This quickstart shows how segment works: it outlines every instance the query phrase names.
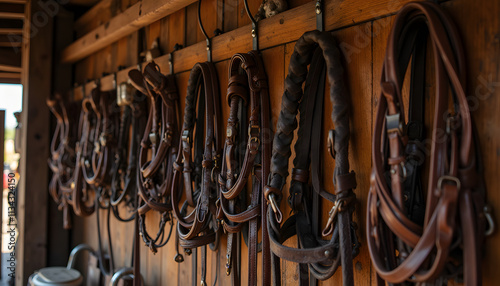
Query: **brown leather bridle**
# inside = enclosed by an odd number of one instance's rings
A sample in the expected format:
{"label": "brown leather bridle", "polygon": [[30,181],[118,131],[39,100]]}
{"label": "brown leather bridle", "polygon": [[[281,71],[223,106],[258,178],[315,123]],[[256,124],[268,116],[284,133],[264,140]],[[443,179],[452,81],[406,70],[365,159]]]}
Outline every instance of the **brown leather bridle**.
{"label": "brown leather bridle", "polygon": [[[220,133],[220,105],[218,80],[215,67],[211,62],[196,63],[191,71],[188,83],[183,125],[177,158],[174,164],[174,174],[172,188],[172,204],[173,212],[177,220],[177,232],[179,239],[179,244],[186,249],[188,254],[194,249],[201,247],[202,257],[201,272],[201,283],[205,284],[206,264],[206,245],[210,244],[212,250],[217,250],[220,232],[219,223],[216,218],[216,201],[218,197],[216,182],[219,171],[219,165],[222,148]],[[186,200],[181,203],[178,192],[181,187],[184,192]],[[193,279],[195,279],[197,266],[193,265]],[[198,103],[198,112],[195,111]],[[182,204],[181,210],[178,205]]]}
{"label": "brown leather bridle", "polygon": [[56,126],[50,146],[51,157],[48,161],[49,166],[53,174],[52,178],[49,185],[49,192],[61,211],[63,209],[63,226],[66,230],[71,228],[71,222],[69,209],[72,204],[71,191],[71,179],[73,178],[75,169],[75,145],[78,139],[78,118],[76,117],[79,113],[81,106],[80,102],[69,102],[57,93],[53,99],[47,100],[47,105],[57,120]]}
{"label": "brown leather bridle", "polygon": [[[257,253],[259,249],[258,239],[259,217],[267,219],[266,212],[262,210],[262,205],[263,190],[269,174],[269,167],[271,151],[272,135],[270,127],[270,117],[268,83],[261,57],[255,50],[245,54],[236,54],[232,57],[229,68],[229,81],[227,93],[227,101],[230,108],[230,113],[227,125],[226,136],[221,172],[218,179],[219,187],[219,201],[218,218],[222,220],[224,228],[228,234],[226,262],[226,275],[232,274],[232,285],[240,285],[237,246],[240,237],[236,234],[242,232],[248,247],[248,277],[248,285],[257,285]],[[247,194],[244,190],[251,180],[251,200],[249,205],[245,203]],[[268,253],[264,253],[262,260],[270,259]],[[262,270],[270,274],[269,267]],[[246,116],[248,106],[250,112],[249,117]],[[270,282],[263,282],[265,286]],[[261,225],[266,225],[265,220]]]}
{"label": "brown leather bridle", "polygon": [[[282,106],[274,138],[270,180],[265,190],[265,196],[271,206],[268,212],[268,229],[272,253],[282,259],[299,263],[301,285],[316,283],[316,279],[325,280],[333,275],[342,261],[343,285],[353,285],[353,270],[352,259],[358,252],[359,245],[355,232],[355,225],[351,222],[355,197],[352,190],[357,186],[354,172],[349,172],[348,150],[349,134],[349,96],[343,81],[343,69],[340,59],[340,52],[332,35],[327,32],[312,31],[306,33],[297,41],[289,66],[289,73],[285,81],[285,91],[282,98]],[[333,104],[332,115],[335,130],[330,131],[328,146],[335,161],[334,178],[335,194],[327,192],[321,184],[321,140],[325,71],[330,83],[330,100]],[[294,213],[283,224],[279,204],[288,172],[288,163],[291,153],[290,149],[297,123],[296,115],[300,111],[298,137],[295,147],[295,156],[288,201]],[[319,226],[320,222],[319,215],[320,197],[334,203],[323,236],[333,234],[329,240],[321,239]],[[288,247],[282,244],[295,234],[298,239],[298,248]],[[279,263],[273,263],[273,267],[279,267]],[[305,81],[305,91],[301,89]],[[309,72],[307,68],[310,63]]]}
{"label": "brown leather bridle", "polygon": [[[170,191],[172,183],[172,166],[177,150],[173,142],[177,142],[179,135],[179,121],[177,117],[179,113],[178,94],[174,75],[163,75],[155,63],[151,62],[144,69],[143,73],[137,70],[129,71],[129,77],[132,84],[149,98],[150,107],[148,119],[139,150],[139,157],[137,176],[137,184],[140,200],[138,209],[140,234],[148,247],[155,253],[159,247],[163,246],[169,241],[173,223],[168,235],[164,235],[166,222],[171,221],[171,205]],[[157,235],[153,237],[147,233],[145,221],[145,214],[151,210],[161,213],[161,218]],[[149,153],[152,159],[147,159]]]}
{"label": "brown leather bridle", "polygon": [[[389,283],[420,282],[440,284],[453,277],[463,276],[466,285],[481,285],[480,258],[486,225],[485,218],[490,215],[485,211],[485,191],[482,176],[478,142],[465,94],[466,71],[464,53],[457,30],[450,19],[437,4],[426,2],[414,2],[404,6],[397,15],[388,41],[381,82],[382,91],[379,100],[373,135],[372,155],[373,169],[368,204],[366,231],[370,255],[378,275]],[[427,140],[424,130],[425,64],[427,37],[431,44],[436,84],[433,122]],[[412,62],[409,113],[406,124],[402,87],[410,57]],[[426,202],[419,202],[418,196],[422,196],[426,184]],[[420,174],[428,169],[428,176]],[[427,141],[431,147],[425,150]],[[427,160],[429,169],[424,168]]]}

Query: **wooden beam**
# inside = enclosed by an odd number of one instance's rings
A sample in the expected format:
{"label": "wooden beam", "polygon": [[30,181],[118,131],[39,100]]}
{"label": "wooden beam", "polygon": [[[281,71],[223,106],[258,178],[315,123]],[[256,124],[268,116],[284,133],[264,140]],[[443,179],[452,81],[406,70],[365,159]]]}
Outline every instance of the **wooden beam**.
{"label": "wooden beam", "polygon": [[22,70],[22,67],[14,66],[12,66],[0,64],[0,71],[9,72],[19,72],[19,74]]}
{"label": "wooden beam", "polygon": [[[45,106],[51,92],[52,62],[53,18],[49,17],[47,24],[38,28],[38,33],[26,39],[22,49],[22,61],[23,71],[22,75],[23,93],[22,132],[22,147],[20,167],[21,178],[18,193],[18,218],[19,235],[16,247],[17,262],[16,267],[16,286],[27,285],[29,275],[38,269],[46,267],[47,263],[48,199],[48,176],[47,159],[49,155],[50,137],[50,112]],[[30,1],[26,8],[26,19],[31,19],[31,15],[35,15],[43,11],[37,1]],[[26,21],[24,28],[27,36],[30,29],[30,21]]]}
{"label": "wooden beam", "polygon": [[0,12],[0,18],[9,19],[24,19],[24,15],[23,13],[5,12]]}
{"label": "wooden beam", "polygon": [[17,47],[21,47],[22,45],[22,43],[20,42],[0,42],[0,47],[10,47],[12,48]]}
{"label": "wooden beam", "polygon": [[20,4],[26,4],[27,2],[27,0],[0,0],[0,3],[5,3]]}
{"label": "wooden beam", "polygon": [[98,27],[98,28],[80,38],[63,50],[61,61],[67,63],[73,63],[107,46],[132,33],[147,25],[152,23],[195,2],[195,0],[168,0],[164,1],[148,0],[144,0],[135,4],[120,14],[114,17],[107,23]]}
{"label": "wooden beam", "polygon": [[0,78],[5,79],[9,78],[10,79],[19,79],[21,78],[21,74],[19,73],[0,72]]}
{"label": "wooden beam", "polygon": [[[103,19],[98,16],[108,13],[109,16],[111,5],[114,1],[112,0],[102,0],[91,8],[74,22],[74,29],[77,35],[79,34],[82,35],[86,34],[85,28],[88,33],[91,29],[85,27],[89,26],[92,22],[95,26],[96,19]],[[97,23],[100,25],[105,23]]]}
{"label": "wooden beam", "polygon": [[[261,51],[284,43],[296,41],[305,31],[316,29],[315,2],[310,2],[259,22],[259,44]],[[330,0],[325,2],[325,30],[335,30],[395,14],[402,6],[412,0],[393,1],[387,0],[366,1],[364,0],[342,1]],[[217,62],[229,59],[234,53],[252,50],[251,25],[247,25],[216,37],[212,39],[212,53],[213,61]],[[174,62],[174,74],[190,70],[196,62],[207,61],[206,42],[200,42],[175,52],[173,56]],[[100,79],[102,90],[112,90],[113,75],[109,75]],[[168,70],[168,55],[164,55],[154,60],[163,70]],[[127,69],[117,72],[118,81],[126,80],[128,70],[136,68],[136,66],[132,66]],[[89,92],[95,83],[91,82],[86,84],[85,91]],[[74,91],[76,97],[81,96],[81,87],[76,87]]]}
{"label": "wooden beam", "polygon": [[0,34],[22,34],[23,30],[22,28],[17,29],[15,28],[0,28]]}

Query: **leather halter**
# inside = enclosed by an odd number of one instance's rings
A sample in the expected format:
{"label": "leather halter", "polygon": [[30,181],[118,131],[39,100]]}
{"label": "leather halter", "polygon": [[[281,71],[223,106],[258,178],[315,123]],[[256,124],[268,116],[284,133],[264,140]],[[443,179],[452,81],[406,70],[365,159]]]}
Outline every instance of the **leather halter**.
{"label": "leather halter", "polygon": [[[373,168],[368,204],[366,232],[371,259],[379,276],[390,283],[415,282],[443,283],[451,277],[457,277],[463,271],[465,285],[481,285],[480,258],[485,229],[485,193],[477,139],[465,94],[466,70],[463,50],[457,30],[449,18],[438,5],[428,2],[406,4],[398,13],[388,41],[381,82],[382,87],[374,129],[372,150]],[[424,133],[425,79],[425,48],[428,37],[433,51],[436,86],[433,120],[430,134]],[[402,87],[410,57],[412,61],[409,114],[406,124]],[[420,206],[415,202],[427,183],[427,200]],[[428,169],[428,176],[419,175]],[[430,168],[423,169],[427,161]]]}
{"label": "leather halter", "polygon": [[[257,285],[257,263],[259,216],[267,217],[261,208],[262,190],[268,177],[271,149],[271,140],[269,99],[267,78],[261,58],[257,51],[252,51],[247,54],[236,54],[232,57],[229,69],[229,81],[227,95],[227,101],[230,108],[230,113],[227,125],[226,136],[221,172],[218,180],[220,193],[219,198],[220,204],[218,218],[224,220],[224,229],[228,232],[226,274],[232,274],[232,285],[240,285],[239,275],[237,245],[239,241],[238,233],[242,231],[249,249],[248,259],[249,279],[247,285]],[[244,190],[249,179],[252,183],[251,200],[250,204],[245,204],[247,194]],[[246,117],[247,105],[250,111],[250,117]],[[262,260],[270,259],[266,256]],[[271,273],[268,267],[266,272]]]}
{"label": "leather halter", "polygon": [[[354,171],[349,172],[348,150],[349,132],[349,96],[343,81],[343,68],[340,61],[340,52],[332,35],[327,32],[312,31],[304,34],[297,42],[291,58],[288,75],[285,81],[285,90],[282,100],[282,105],[274,141],[269,184],[265,190],[265,196],[271,205],[268,215],[268,227],[271,250],[274,255],[286,260],[300,263],[300,285],[308,285],[316,279],[325,280],[332,276],[342,260],[343,285],[353,285],[353,276],[352,257],[357,255],[359,246],[352,221],[353,203],[355,197],[352,191],[356,186]],[[332,119],[336,130],[330,131],[329,148],[335,159],[334,180],[335,194],[327,192],[321,184],[321,144],[322,118],[325,70],[330,84],[330,100],[333,104]],[[280,225],[282,218],[279,203],[288,172],[288,163],[291,152],[290,147],[297,124],[296,115],[300,110],[300,122],[295,150],[289,201],[293,214],[284,224]],[[319,236],[319,215],[320,197],[334,204],[323,237],[333,233],[331,239],[325,240]],[[282,244],[295,234],[298,239],[299,248],[286,247]],[[301,89],[305,80],[305,92]],[[309,72],[306,68],[311,63]],[[336,215],[337,222],[333,227]],[[311,178],[312,185],[308,185]]]}
{"label": "leather halter", "polygon": [[74,175],[75,165],[75,146],[78,134],[77,117],[81,105],[77,102],[70,103],[57,93],[54,98],[47,100],[47,105],[57,120],[57,124],[53,136],[50,147],[51,153],[51,157],[48,161],[49,166],[53,173],[49,186],[49,192],[58,206],[58,208],[63,210],[63,226],[66,230],[71,228],[71,222],[69,208],[72,204],[71,193],[71,180]]}
{"label": "leather halter", "polygon": [[[137,183],[140,199],[138,211],[139,215],[139,225],[140,233],[146,245],[155,253],[159,247],[164,246],[169,240],[173,225],[173,223],[168,236],[164,236],[164,228],[167,221],[171,220],[170,213],[171,209],[170,192],[172,181],[172,166],[177,149],[171,144],[178,140],[178,94],[174,76],[161,74],[159,67],[152,61],[144,69],[142,74],[137,70],[129,71],[129,77],[132,84],[140,91],[148,96],[150,105],[149,116],[139,150],[139,167],[137,173]],[[158,233],[154,238],[147,233],[145,221],[145,214],[151,210],[161,212],[161,219]],[[149,154],[152,159],[147,159]]]}
{"label": "leather halter", "polygon": [[[205,283],[206,245],[210,244],[212,251],[218,248],[219,226],[216,217],[216,207],[217,193],[216,182],[219,170],[219,164],[222,147],[219,131],[220,115],[219,89],[216,68],[211,62],[196,63],[191,71],[188,84],[182,132],[177,158],[174,164],[174,174],[172,188],[172,206],[174,214],[177,219],[177,231],[180,245],[187,250],[188,254],[192,248],[202,247],[202,284]],[[179,188],[183,189],[186,199],[182,204],[181,211],[179,207],[180,201]],[[192,208],[191,212],[187,214],[188,208]],[[195,111],[198,104],[198,112]],[[194,146],[194,157],[192,150]]]}

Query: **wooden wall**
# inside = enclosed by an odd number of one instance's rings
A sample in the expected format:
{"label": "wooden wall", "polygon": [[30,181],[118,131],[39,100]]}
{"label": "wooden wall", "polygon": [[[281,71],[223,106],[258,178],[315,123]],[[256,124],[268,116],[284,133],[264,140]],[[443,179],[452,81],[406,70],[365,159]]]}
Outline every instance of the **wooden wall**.
{"label": "wooden wall", "polygon": [[[355,277],[356,285],[375,285],[375,273],[371,265],[365,238],[365,209],[371,169],[371,142],[373,122],[380,90],[379,82],[388,34],[391,28],[394,12],[407,1],[399,0],[385,0],[369,1],[375,8],[367,12],[364,0],[333,0],[335,10],[329,11],[327,21],[340,19],[334,33],[344,53],[348,85],[351,95],[351,131],[350,156],[351,168],[357,172],[358,187],[355,191],[358,199],[355,216],[361,241],[361,252],[354,260]],[[476,121],[481,139],[489,201],[495,210],[496,222],[500,211],[500,199],[498,175],[500,164],[500,98],[500,19],[500,3],[495,0],[474,1],[462,0],[451,0],[441,4],[446,11],[450,13],[460,30],[467,54],[468,72],[467,92],[473,116]],[[74,64],[75,83],[79,84],[117,71],[120,66],[130,67],[138,63],[137,55],[143,48],[143,43],[139,41],[139,31]],[[160,47],[163,53],[171,52],[176,42],[187,47],[205,40],[197,27],[196,3],[144,28],[144,32],[148,47],[155,38],[159,38]],[[175,249],[173,240],[154,256],[145,246],[141,250],[141,270],[147,285],[188,285],[191,281],[191,257],[184,255],[186,261],[180,265],[174,262]],[[290,57],[293,51],[295,41],[284,40],[261,51],[269,79],[273,125],[277,119]],[[242,0],[205,0],[202,4],[202,18],[205,28],[210,35],[217,28],[227,32],[250,23],[245,13]],[[75,22],[76,35],[81,36],[132,5],[137,0],[102,0],[94,9],[95,17],[83,17]],[[133,224],[120,223],[112,218],[112,233],[116,267],[130,266],[132,250]],[[495,284],[499,276],[497,268],[500,261],[500,236],[497,232],[487,240],[483,271],[485,285]],[[95,215],[85,219],[77,219],[74,224],[75,232],[74,244],[85,242],[97,248]],[[230,285],[230,280],[225,274],[225,239],[222,239],[220,254],[208,253],[208,283],[213,280],[217,270],[215,266],[219,258],[218,285]],[[219,77],[224,118],[226,123],[229,110],[225,102],[225,90],[227,86],[228,57],[216,63]],[[298,285],[297,264],[282,262],[282,279],[284,285]],[[183,108],[189,70],[176,70],[177,83],[182,97]],[[334,162],[325,154],[324,175],[325,186],[330,190]],[[332,127],[330,120],[331,104],[325,101],[324,134]],[[155,234],[159,215],[148,215],[147,226]],[[246,281],[247,276],[245,255],[248,251],[242,246],[242,281]],[[339,270],[334,276],[322,285],[337,285],[342,278]],[[308,0],[287,0],[292,8],[307,4]],[[251,10],[256,12],[261,0],[249,0]],[[291,211],[284,199],[281,207],[285,215]],[[326,218],[331,205],[323,205],[323,213]],[[230,50],[231,54],[248,50]],[[168,73],[168,66],[164,65],[161,70]],[[356,4],[348,6],[343,5],[349,2]],[[314,18],[314,9],[309,12]],[[204,61],[204,53],[199,58]],[[359,18],[360,13],[367,16]],[[270,35],[260,34],[264,38]],[[183,61],[180,57],[175,62]],[[430,84],[429,91],[434,87]]]}

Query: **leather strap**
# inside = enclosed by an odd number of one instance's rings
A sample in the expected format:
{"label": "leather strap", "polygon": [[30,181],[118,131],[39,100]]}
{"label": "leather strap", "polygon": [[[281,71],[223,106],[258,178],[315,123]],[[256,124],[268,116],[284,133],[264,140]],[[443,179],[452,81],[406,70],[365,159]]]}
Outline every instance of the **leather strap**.
{"label": "leather strap", "polygon": [[[340,60],[340,52],[332,35],[326,32],[312,31],[304,34],[297,42],[291,58],[288,75],[285,81],[285,92],[282,99],[282,106],[274,138],[273,153],[271,164],[271,176],[265,191],[265,196],[272,207],[268,212],[268,229],[272,252],[282,259],[300,263],[300,285],[307,285],[315,279],[325,280],[331,277],[342,261],[343,285],[353,285],[353,274],[352,259],[358,252],[359,244],[351,221],[355,196],[352,190],[356,187],[354,172],[349,172],[348,151],[349,129],[349,119],[348,114],[349,104],[348,94],[343,83],[343,70]],[[333,104],[332,119],[336,129],[331,132],[335,157],[334,182],[335,194],[326,191],[321,184],[321,161],[320,142],[322,126],[323,92],[325,72],[330,83],[330,100]],[[297,126],[297,114],[300,110],[300,122],[297,141],[295,145],[295,155],[289,201],[293,214],[287,221],[281,224],[282,215],[279,206],[282,194],[282,188],[288,175],[288,164],[293,133]],[[317,214],[320,196],[334,204],[326,229],[331,229],[326,235],[333,234],[330,240],[320,238],[317,226],[320,222]],[[282,244],[295,234],[298,239],[298,248],[287,247]],[[301,89],[305,80],[305,91]],[[312,186],[308,184],[311,177]],[[334,223],[337,215],[337,224]]]}
{"label": "leather strap", "polygon": [[[477,139],[465,94],[466,69],[463,50],[457,30],[449,18],[438,5],[430,2],[414,2],[406,5],[399,11],[389,37],[381,84],[382,88],[375,123],[372,148],[373,168],[368,204],[366,231],[370,255],[378,275],[389,283],[416,282],[435,283],[462,276],[466,285],[481,285],[480,256],[485,230],[485,192],[482,178]],[[427,37],[431,43],[436,83],[433,120],[429,140],[425,133],[424,127],[425,66],[419,64],[425,62],[425,48]],[[402,87],[410,57],[412,62],[409,115],[409,122],[405,122],[405,112]],[[427,183],[427,198],[424,206],[421,187]],[[426,141],[430,142],[430,150],[424,145]],[[450,109],[450,93],[454,106]],[[428,170],[428,175],[420,175],[424,170]],[[425,163],[431,166],[424,169]]]}

